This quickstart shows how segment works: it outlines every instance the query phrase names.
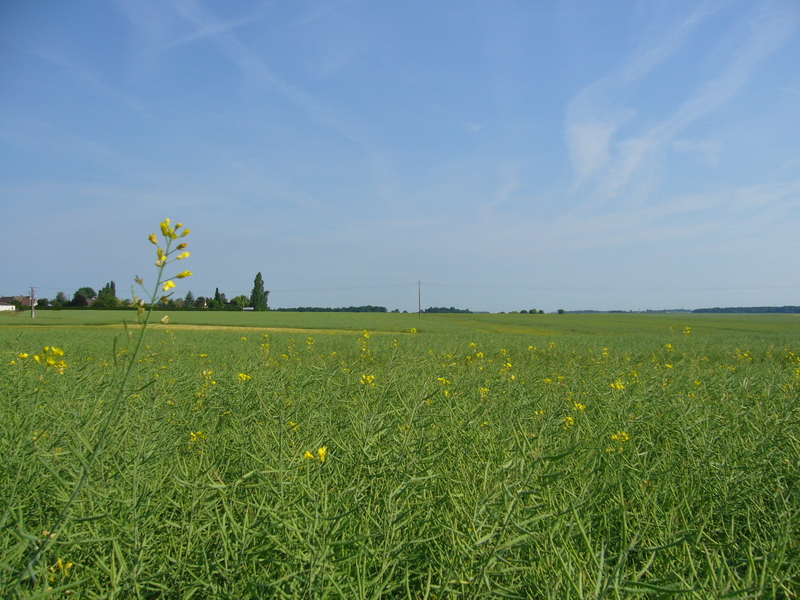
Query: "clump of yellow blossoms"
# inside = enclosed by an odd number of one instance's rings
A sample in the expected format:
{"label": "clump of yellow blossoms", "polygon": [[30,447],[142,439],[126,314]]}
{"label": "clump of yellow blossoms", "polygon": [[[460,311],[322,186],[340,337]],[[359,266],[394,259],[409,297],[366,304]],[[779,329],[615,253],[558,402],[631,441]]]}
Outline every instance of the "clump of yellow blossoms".
{"label": "clump of yellow blossoms", "polygon": [[309,451],[305,451],[303,458],[313,460],[318,460],[322,463],[326,462],[327,448],[328,447],[324,446],[317,449],[317,456],[313,456],[315,455]]}
{"label": "clump of yellow blossoms", "polygon": [[248,375],[243,373],[239,373],[237,377],[238,382],[243,382],[247,381],[251,379],[251,376]]}
{"label": "clump of yellow blossoms", "polygon": [[623,443],[629,440],[629,436],[626,432],[618,431],[617,433],[610,436],[612,440],[617,441],[621,443]]}
{"label": "clump of yellow blossoms", "polygon": [[195,432],[190,432],[189,435],[188,443],[190,447],[195,444],[205,442],[206,437],[203,431],[197,431]]}
{"label": "clump of yellow blossoms", "polygon": [[73,566],[73,562],[66,562],[61,560],[63,559],[58,558],[55,565],[50,567],[49,570],[51,575],[47,576],[50,583],[54,583],[59,575],[64,578],[68,578],[70,575],[69,571]]}
{"label": "clump of yellow blossoms", "polygon": [[[64,352],[60,348],[49,346],[45,346],[42,353],[33,356],[33,360],[38,364],[43,364],[46,369],[53,368],[58,374],[63,374],[67,366],[66,362],[63,360]],[[21,353],[17,356],[21,358],[27,358],[27,353]]]}
{"label": "clump of yellow blossoms", "polygon": [[617,444],[618,444],[617,448],[606,448],[606,452],[609,453],[617,451],[622,452],[625,444],[630,438],[628,434],[621,431],[617,431],[616,433],[611,435],[610,439]]}
{"label": "clump of yellow blossoms", "polygon": [[[189,228],[184,228],[182,223],[178,223],[173,227],[168,217],[159,224],[164,243],[164,249],[160,245],[156,233],[151,233],[148,237],[149,241],[156,246],[156,260],[155,265],[159,268],[156,288],[160,287],[161,291],[165,293],[176,287],[173,279],[182,279],[192,275],[191,271],[185,270],[168,279],[162,279],[164,267],[175,260],[183,260],[189,257],[190,253],[184,249],[188,248],[186,242],[173,243],[177,239],[186,237],[190,232]],[[143,300],[138,300],[138,314],[141,315],[145,309]],[[143,279],[136,277],[136,281],[140,286],[144,285]],[[172,294],[172,291],[160,299],[164,300]],[[155,292],[150,302],[155,302]]]}

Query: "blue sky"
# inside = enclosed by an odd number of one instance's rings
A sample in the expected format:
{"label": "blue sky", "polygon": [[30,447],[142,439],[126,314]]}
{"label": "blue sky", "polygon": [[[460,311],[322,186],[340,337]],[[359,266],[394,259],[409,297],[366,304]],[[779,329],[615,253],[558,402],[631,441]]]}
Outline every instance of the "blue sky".
{"label": "blue sky", "polygon": [[256,272],[262,272],[273,307],[373,305],[416,311],[418,281],[422,281],[422,306],[452,306],[488,311],[670,308],[800,304],[800,5],[796,1],[604,2],[585,0],[541,2],[367,1],[200,2],[189,0],[42,2],[0,2],[0,201],[2,205],[0,295],[24,293],[32,284],[46,297],[114,280],[122,297],[137,274],[152,282],[155,270],[147,237],[165,216],[190,226],[191,278],[182,281],[176,293],[249,295]]}

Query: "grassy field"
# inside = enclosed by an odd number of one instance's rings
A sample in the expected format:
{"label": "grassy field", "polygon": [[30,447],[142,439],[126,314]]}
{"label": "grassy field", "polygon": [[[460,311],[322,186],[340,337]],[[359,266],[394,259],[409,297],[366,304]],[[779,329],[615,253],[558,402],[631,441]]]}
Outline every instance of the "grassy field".
{"label": "grassy field", "polygon": [[[118,409],[111,409],[132,349],[120,321],[134,318],[131,312],[40,311],[34,320],[22,314],[0,315],[0,584],[7,597],[154,598],[629,598],[796,598],[800,584],[800,319],[785,315],[452,315],[177,312],[149,331]],[[15,585],[34,547],[47,538],[112,410],[108,439],[50,549],[33,568],[37,580]]]}
{"label": "grassy field", "polygon": [[[670,328],[700,327],[705,336],[719,334],[727,336],[748,332],[763,334],[785,334],[788,340],[800,334],[800,316],[767,314],[697,314],[689,313],[655,314],[626,313],[606,314],[523,315],[517,314],[440,314],[366,313],[280,312],[221,312],[196,310],[154,312],[158,318],[167,315],[173,329],[184,326],[233,327],[346,331],[367,331],[406,333],[415,327],[419,332],[471,334],[475,332],[486,333],[540,335],[574,333],[583,335],[606,334],[662,333]],[[87,326],[121,326],[124,321],[132,322],[136,316],[134,311],[97,310],[38,310],[34,319],[26,312],[0,312],[0,329],[7,327]]]}

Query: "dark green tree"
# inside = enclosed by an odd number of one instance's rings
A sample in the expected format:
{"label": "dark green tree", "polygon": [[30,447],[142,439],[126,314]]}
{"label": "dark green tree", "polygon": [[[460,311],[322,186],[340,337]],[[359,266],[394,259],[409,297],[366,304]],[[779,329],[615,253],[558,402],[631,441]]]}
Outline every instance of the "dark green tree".
{"label": "dark green tree", "polygon": [[66,306],[69,302],[68,296],[63,292],[58,292],[52,303],[52,306],[57,308],[62,306]]}
{"label": "dark green tree", "polygon": [[120,301],[116,295],[116,289],[115,282],[111,281],[104,286],[100,291],[93,305],[97,307],[114,308],[120,306]]}
{"label": "dark green tree", "polygon": [[209,308],[217,310],[223,310],[228,302],[224,293],[220,293],[219,288],[215,288],[215,295],[213,301],[209,301]]}
{"label": "dark green tree", "polygon": [[261,272],[258,272],[254,280],[254,284],[250,299],[250,306],[257,311],[264,311],[268,310],[268,306],[267,299],[269,292],[264,290],[264,284]]}
{"label": "dark green tree", "polygon": [[184,306],[187,307],[193,307],[194,305],[195,299],[194,295],[191,290],[188,290],[186,295],[184,299]]}
{"label": "dark green tree", "polygon": [[230,305],[235,307],[238,310],[242,310],[249,305],[249,298],[244,295],[239,295],[232,298],[230,302]]}
{"label": "dark green tree", "polygon": [[73,306],[88,306],[90,302],[89,301],[97,296],[96,292],[90,287],[81,287],[76,291],[70,304]]}

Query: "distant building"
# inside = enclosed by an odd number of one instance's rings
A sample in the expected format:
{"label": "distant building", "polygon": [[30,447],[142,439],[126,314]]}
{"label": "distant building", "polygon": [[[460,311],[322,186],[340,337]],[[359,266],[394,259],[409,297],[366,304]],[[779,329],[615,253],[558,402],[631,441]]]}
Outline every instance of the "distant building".
{"label": "distant building", "polygon": [[13,311],[17,309],[14,305],[4,301],[0,300],[0,311]]}
{"label": "distant building", "polygon": [[16,300],[21,306],[29,308],[31,305],[30,296],[16,295],[18,296],[6,296],[0,297],[0,303],[4,303],[13,305]]}

